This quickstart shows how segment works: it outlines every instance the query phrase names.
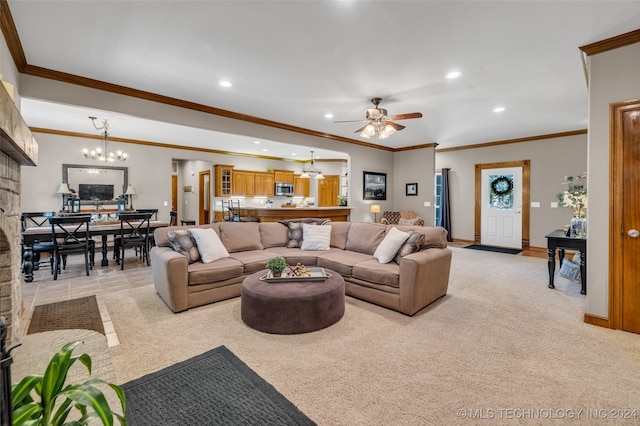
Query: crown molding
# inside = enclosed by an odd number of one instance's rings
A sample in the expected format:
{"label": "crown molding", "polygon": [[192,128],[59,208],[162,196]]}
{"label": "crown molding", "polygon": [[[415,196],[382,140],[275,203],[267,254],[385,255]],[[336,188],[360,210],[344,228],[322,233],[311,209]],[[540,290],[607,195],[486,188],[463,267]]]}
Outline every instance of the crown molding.
{"label": "crown molding", "polygon": [[534,141],[555,138],[587,134],[587,129],[578,130],[549,134],[547,134],[513,139],[498,141],[475,144],[448,148],[436,149],[436,153],[440,153],[454,151],[490,147],[500,145]]}
{"label": "crown molding", "polygon": [[640,29],[632,31],[626,33],[589,44],[578,47],[580,50],[589,56],[626,46],[632,44],[640,42]]}

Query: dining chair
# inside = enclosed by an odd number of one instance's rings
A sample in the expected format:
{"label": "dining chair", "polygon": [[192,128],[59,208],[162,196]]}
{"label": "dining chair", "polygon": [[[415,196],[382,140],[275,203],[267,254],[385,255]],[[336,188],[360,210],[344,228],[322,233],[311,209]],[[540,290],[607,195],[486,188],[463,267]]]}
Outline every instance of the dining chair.
{"label": "dining chair", "polygon": [[[51,266],[53,257],[53,241],[42,241],[36,240],[33,246],[34,260],[33,258],[34,269],[38,270],[40,266],[48,265]],[[24,232],[27,228],[36,227],[48,226],[48,219],[55,216],[57,212],[51,211],[47,212],[25,212],[21,213],[21,232]],[[47,253],[48,255],[46,260],[41,260],[41,253]],[[20,252],[24,253],[24,249]],[[51,271],[53,274],[53,269]]]}
{"label": "dining chair", "polygon": [[114,250],[116,253],[116,263],[120,265],[122,271],[124,268],[124,258],[125,248],[134,247],[141,250],[142,259],[146,259],[147,265],[150,266],[149,251],[149,241],[150,219],[153,213],[119,213],[120,225],[120,231],[114,240]]}
{"label": "dining chair", "polygon": [[53,262],[53,268],[54,280],[57,280],[58,273],[61,271],[60,264],[62,260],[62,269],[66,269],[66,259],[68,254],[74,254],[83,253],[85,258],[85,264],[86,274],[88,277],[94,264],[95,254],[95,243],[90,237],[89,231],[90,215],[74,216],[64,217],[50,217],[49,221],[51,225],[51,236],[54,248]]}
{"label": "dining chair", "polygon": [[223,221],[232,221],[237,222],[241,221],[240,208],[240,200],[232,201],[234,200],[226,200],[228,201],[222,200],[223,214]]}
{"label": "dining chair", "polygon": [[158,210],[159,209],[136,209],[135,212],[140,213],[152,213],[153,215],[153,220],[157,220]]}
{"label": "dining chair", "polygon": [[169,226],[177,226],[177,212],[175,211],[170,211],[170,221]]}

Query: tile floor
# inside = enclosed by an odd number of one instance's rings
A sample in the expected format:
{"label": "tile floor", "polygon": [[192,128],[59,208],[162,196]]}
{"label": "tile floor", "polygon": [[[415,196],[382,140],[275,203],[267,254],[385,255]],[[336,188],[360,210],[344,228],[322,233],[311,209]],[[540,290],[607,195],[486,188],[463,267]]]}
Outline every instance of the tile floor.
{"label": "tile floor", "polygon": [[25,330],[28,330],[29,322],[32,313],[35,306],[94,295],[98,296],[97,300],[102,318],[109,347],[119,344],[117,336],[107,310],[99,296],[123,289],[135,288],[153,284],[151,269],[130,250],[125,255],[125,267],[122,271],[112,258],[112,253],[108,252],[109,266],[105,267],[100,266],[101,254],[96,254],[96,264],[90,272],[90,276],[86,276],[84,265],[84,257],[80,255],[69,256],[66,269],[61,271],[58,275],[58,279],[54,281],[50,266],[45,266],[34,272],[34,279],[32,283],[22,282],[22,294],[24,307],[28,312],[26,317]]}

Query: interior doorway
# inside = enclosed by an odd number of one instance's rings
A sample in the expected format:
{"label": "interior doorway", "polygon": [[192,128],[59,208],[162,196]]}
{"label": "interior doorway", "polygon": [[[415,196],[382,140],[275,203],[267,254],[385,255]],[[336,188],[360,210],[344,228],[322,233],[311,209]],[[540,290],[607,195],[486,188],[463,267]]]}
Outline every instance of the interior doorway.
{"label": "interior doorway", "polygon": [[177,212],[178,210],[178,177],[176,174],[172,174],[171,179],[171,211],[173,211]]}
{"label": "interior doorway", "polygon": [[610,143],[610,183],[609,272],[609,314],[611,327],[640,334],[640,265],[637,259],[640,247],[640,100],[610,104],[610,122],[612,139]]}
{"label": "interior doorway", "polygon": [[199,183],[198,187],[199,197],[199,224],[209,224],[211,220],[210,216],[211,194],[211,173],[209,169],[205,171],[199,171]]}
{"label": "interior doorway", "polygon": [[[475,164],[475,212],[474,239],[476,244],[481,244],[524,249],[529,249],[530,241],[530,160],[481,164]],[[495,209],[486,208],[495,205]],[[505,206],[509,201],[512,206]]]}

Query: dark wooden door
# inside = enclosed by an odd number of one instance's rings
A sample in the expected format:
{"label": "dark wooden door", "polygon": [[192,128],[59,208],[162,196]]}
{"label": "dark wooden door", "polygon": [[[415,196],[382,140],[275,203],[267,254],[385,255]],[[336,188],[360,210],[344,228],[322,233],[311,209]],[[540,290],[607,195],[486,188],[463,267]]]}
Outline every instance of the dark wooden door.
{"label": "dark wooden door", "polygon": [[613,273],[612,280],[613,288],[612,297],[614,312],[614,328],[620,328],[631,332],[640,333],[640,264],[639,260],[640,246],[640,101],[612,105],[613,130],[611,180],[612,204],[612,226],[610,230],[613,241],[613,248],[610,260]]}
{"label": "dark wooden door", "polygon": [[178,212],[178,176],[176,175],[172,175],[171,180],[171,210],[174,211]]}
{"label": "dark wooden door", "polygon": [[210,198],[211,192],[211,180],[210,178],[211,174],[209,170],[199,172],[199,224],[210,224],[210,206],[211,202]]}

